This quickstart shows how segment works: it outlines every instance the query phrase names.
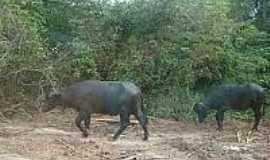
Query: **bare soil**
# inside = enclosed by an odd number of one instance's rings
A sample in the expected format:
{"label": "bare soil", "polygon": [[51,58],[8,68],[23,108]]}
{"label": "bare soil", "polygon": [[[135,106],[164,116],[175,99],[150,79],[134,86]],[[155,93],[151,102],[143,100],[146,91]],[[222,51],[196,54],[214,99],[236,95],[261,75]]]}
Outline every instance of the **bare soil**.
{"label": "bare soil", "polygon": [[108,122],[97,121],[97,119],[113,119],[117,121],[118,117],[94,115],[91,122],[90,133],[89,138],[83,138],[81,134],[74,124],[74,119],[77,114],[68,109],[64,114],[57,110],[51,112],[39,114],[32,118],[16,118],[10,122],[0,123],[0,160],[209,160],[270,160],[270,121],[263,121],[259,127],[259,131],[248,136],[248,129],[250,128],[251,122],[230,121],[225,123],[225,127],[223,132],[216,131],[216,124],[213,122],[209,122],[202,128],[198,128],[194,123],[160,119],[152,119],[149,123],[149,128],[150,136],[148,141],[142,141],[143,132],[140,126],[136,124],[132,125],[122,134],[118,140],[112,142],[111,138],[120,125],[114,121]]}

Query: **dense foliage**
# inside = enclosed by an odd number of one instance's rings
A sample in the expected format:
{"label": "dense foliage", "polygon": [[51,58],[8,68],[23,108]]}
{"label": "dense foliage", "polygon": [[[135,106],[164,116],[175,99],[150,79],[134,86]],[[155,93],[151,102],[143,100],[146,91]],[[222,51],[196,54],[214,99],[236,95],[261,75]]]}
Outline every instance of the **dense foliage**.
{"label": "dense foliage", "polygon": [[226,0],[222,1],[210,0],[136,0],[123,1],[94,0],[5,0],[0,2],[0,74],[1,96],[4,101],[8,97],[26,97],[35,99],[47,92],[53,87],[57,88],[79,80],[89,79],[133,81],[143,89],[148,110],[152,115],[178,118],[182,117],[187,118],[193,114],[191,106],[201,98],[201,92],[213,85],[224,83],[235,83],[256,82],[270,89],[270,33],[269,29],[270,15],[268,11],[270,4],[267,0]]}

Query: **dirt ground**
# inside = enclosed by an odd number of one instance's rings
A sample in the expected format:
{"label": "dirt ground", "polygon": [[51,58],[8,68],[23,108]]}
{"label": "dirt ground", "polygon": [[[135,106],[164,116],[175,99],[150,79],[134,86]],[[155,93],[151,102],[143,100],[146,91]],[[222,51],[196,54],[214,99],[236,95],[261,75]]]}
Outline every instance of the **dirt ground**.
{"label": "dirt ground", "polygon": [[114,119],[118,120],[118,117],[104,116],[94,115],[92,118],[89,138],[83,138],[74,123],[75,112],[67,110],[64,114],[57,110],[37,115],[31,119],[17,118],[8,122],[0,122],[0,160],[209,160],[270,160],[270,122],[263,121],[259,128],[259,132],[254,133],[248,138],[247,134],[250,127],[250,122],[226,122],[223,133],[215,130],[216,126],[215,122],[209,122],[203,128],[199,128],[192,123],[158,119],[152,119],[149,123],[149,128],[150,136],[148,141],[142,141],[143,132],[139,125],[135,124],[130,126],[120,137],[117,141],[112,141],[111,137],[119,127],[119,123],[97,121],[100,119]]}

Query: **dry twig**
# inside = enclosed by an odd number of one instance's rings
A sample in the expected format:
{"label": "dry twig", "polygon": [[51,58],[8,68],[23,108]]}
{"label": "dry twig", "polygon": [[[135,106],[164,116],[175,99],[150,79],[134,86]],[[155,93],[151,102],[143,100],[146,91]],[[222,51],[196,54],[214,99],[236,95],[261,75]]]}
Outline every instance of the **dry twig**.
{"label": "dry twig", "polygon": [[[100,122],[113,123],[119,123],[119,120],[111,119],[107,119],[101,118],[103,119],[96,119],[96,122]],[[130,122],[131,125],[137,125],[138,123],[138,121],[132,120]]]}

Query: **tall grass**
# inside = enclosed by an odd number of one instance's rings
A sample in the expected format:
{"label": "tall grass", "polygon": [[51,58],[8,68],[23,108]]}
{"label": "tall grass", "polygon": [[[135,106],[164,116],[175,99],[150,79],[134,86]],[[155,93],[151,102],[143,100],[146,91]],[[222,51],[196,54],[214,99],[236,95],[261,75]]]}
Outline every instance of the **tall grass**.
{"label": "tall grass", "polygon": [[188,89],[175,87],[171,87],[171,88],[164,89],[167,91],[162,90],[163,92],[161,93],[151,94],[156,96],[148,96],[147,99],[147,106],[148,114],[155,117],[168,118],[172,118],[176,120],[186,120],[193,119],[195,118],[195,114],[193,111],[193,105],[197,102],[198,102],[200,98],[200,94],[194,92]]}

